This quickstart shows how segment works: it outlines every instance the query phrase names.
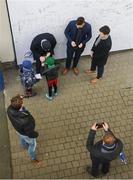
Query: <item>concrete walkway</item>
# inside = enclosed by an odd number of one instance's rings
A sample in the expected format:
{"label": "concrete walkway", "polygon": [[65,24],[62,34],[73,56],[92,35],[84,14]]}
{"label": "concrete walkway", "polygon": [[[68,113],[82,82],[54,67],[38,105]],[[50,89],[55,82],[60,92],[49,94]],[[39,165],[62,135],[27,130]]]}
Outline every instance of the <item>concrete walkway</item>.
{"label": "concrete walkway", "polygon": [[[11,158],[13,178],[58,178],[72,178],[77,179],[92,178],[86,171],[86,166],[90,164],[91,165],[90,157],[85,145],[89,129],[94,122],[101,122],[106,121],[110,126],[115,135],[121,139],[125,145],[124,149],[127,158],[128,164],[124,165],[117,159],[112,162],[109,174],[106,176],[100,178],[111,179],[124,179],[133,178],[133,51],[130,50],[117,53],[110,55],[107,65],[106,65],[103,79],[95,85],[90,84],[91,76],[87,76],[83,71],[90,66],[90,59],[87,57],[81,58],[79,66],[80,70],[79,76],[75,76],[71,70],[66,76],[59,75],[59,95],[50,102],[45,97],[45,93],[47,90],[47,85],[45,79],[36,84],[34,88],[38,94],[37,96],[29,99],[25,99],[24,104],[32,113],[36,120],[36,128],[40,135],[37,140],[37,157],[43,160],[42,165],[39,167],[32,165],[29,159],[27,152],[20,148],[18,138],[10,122],[8,123],[11,148]],[[7,70],[5,72],[5,85],[6,89],[5,93],[6,97],[6,108],[9,104],[10,98],[18,93],[24,93],[18,77],[18,72],[14,69]],[[96,140],[100,139],[103,133],[102,129],[97,132]]]}

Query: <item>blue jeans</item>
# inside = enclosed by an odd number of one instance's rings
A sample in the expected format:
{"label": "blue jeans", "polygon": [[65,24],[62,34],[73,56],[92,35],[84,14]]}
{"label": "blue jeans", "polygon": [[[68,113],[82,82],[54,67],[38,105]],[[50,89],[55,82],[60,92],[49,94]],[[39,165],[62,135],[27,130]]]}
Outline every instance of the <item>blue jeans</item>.
{"label": "blue jeans", "polygon": [[36,139],[34,138],[29,138],[28,136],[22,135],[17,132],[17,134],[18,134],[20,139],[20,143],[23,147],[27,147],[28,145],[28,153],[30,157],[32,160],[36,159],[35,155],[36,143]]}

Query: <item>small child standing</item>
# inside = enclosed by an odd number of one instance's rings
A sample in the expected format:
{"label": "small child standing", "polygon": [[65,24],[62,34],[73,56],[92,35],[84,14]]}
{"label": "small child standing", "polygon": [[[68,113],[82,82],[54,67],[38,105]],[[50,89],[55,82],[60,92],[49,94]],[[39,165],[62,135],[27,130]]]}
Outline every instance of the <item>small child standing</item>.
{"label": "small child standing", "polygon": [[32,65],[31,61],[24,59],[21,66],[20,67],[20,74],[21,82],[24,87],[25,91],[25,97],[27,98],[35,96],[37,93],[35,92],[33,92],[32,87],[37,81],[35,77],[35,74],[33,68],[32,70]]}
{"label": "small child standing", "polygon": [[45,71],[41,74],[45,75],[47,81],[48,87],[48,93],[46,93],[46,97],[48,100],[52,100],[54,96],[55,96],[59,95],[57,93],[57,87],[58,75],[59,65],[56,65],[55,63],[55,59],[53,57],[49,56],[47,56],[47,57],[41,60],[42,64],[43,67],[45,65],[46,68]]}

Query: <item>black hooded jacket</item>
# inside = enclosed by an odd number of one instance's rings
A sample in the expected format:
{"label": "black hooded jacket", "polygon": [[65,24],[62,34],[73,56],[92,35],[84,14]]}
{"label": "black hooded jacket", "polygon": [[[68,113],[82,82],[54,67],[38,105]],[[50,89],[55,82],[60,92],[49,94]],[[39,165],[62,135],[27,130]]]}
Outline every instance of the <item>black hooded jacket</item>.
{"label": "black hooded jacket", "polygon": [[99,37],[99,36],[97,37],[95,41],[91,50],[94,52],[93,55],[92,61],[96,64],[99,65],[105,65],[107,61],[110,49],[111,49],[112,45],[112,41],[110,35],[109,36],[107,39],[103,40],[100,41],[97,46],[95,44],[97,40]]}
{"label": "black hooded jacket", "polygon": [[51,51],[50,49],[51,54],[54,54],[54,49],[56,45],[56,43],[57,43],[55,38],[52,34],[48,33],[44,33],[37,35],[32,41],[30,48],[30,49],[32,52],[35,60],[39,59],[40,57],[41,56],[46,55],[46,51],[45,53],[41,46],[41,41],[44,39],[48,40],[50,42],[51,46]]}
{"label": "black hooded jacket", "polygon": [[105,163],[103,162],[111,161],[117,158],[122,150],[123,148],[123,143],[118,139],[116,139],[116,147],[112,152],[108,153],[103,153],[101,150],[103,142],[102,140],[98,141],[95,145],[94,142],[96,131],[92,130],[90,130],[87,141],[86,146],[88,150],[90,153],[91,158],[97,158],[99,161]]}
{"label": "black hooded jacket", "polygon": [[22,135],[28,136],[30,138],[34,138],[38,137],[38,134],[35,130],[34,132],[35,126],[35,121],[32,115],[26,110],[23,112],[20,111],[15,109],[15,108],[10,105],[7,110],[7,112],[9,119],[11,122],[16,131]]}

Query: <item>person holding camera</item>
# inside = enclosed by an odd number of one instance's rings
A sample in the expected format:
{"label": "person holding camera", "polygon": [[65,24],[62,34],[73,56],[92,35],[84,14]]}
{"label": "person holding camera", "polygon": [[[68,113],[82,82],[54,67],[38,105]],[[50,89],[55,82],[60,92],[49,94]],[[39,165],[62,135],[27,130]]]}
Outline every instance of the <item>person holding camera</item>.
{"label": "person holding camera", "polygon": [[23,97],[19,95],[17,95],[11,99],[11,103],[8,108],[7,111],[8,117],[16,131],[19,136],[20,140],[20,143],[22,147],[27,149],[31,160],[34,163],[38,164],[42,161],[37,160],[35,155],[36,143],[36,139],[38,136],[38,132],[35,131],[35,121],[33,117],[30,113],[23,105]]}
{"label": "person holding camera", "polygon": [[[118,140],[110,130],[108,125],[105,121],[104,123],[99,123],[101,124],[94,123],[90,130],[87,141],[86,145],[87,149],[90,153],[90,155],[92,163],[92,167],[87,166],[87,172],[93,176],[96,177],[99,175],[99,167],[101,163],[102,167],[101,170],[103,174],[107,174],[109,172],[110,164],[111,161],[117,158],[122,151],[123,147],[123,144],[119,138]],[[100,129],[98,128],[103,128],[105,132],[105,134],[100,141],[99,141],[95,144],[94,145],[94,141],[97,129]]]}

